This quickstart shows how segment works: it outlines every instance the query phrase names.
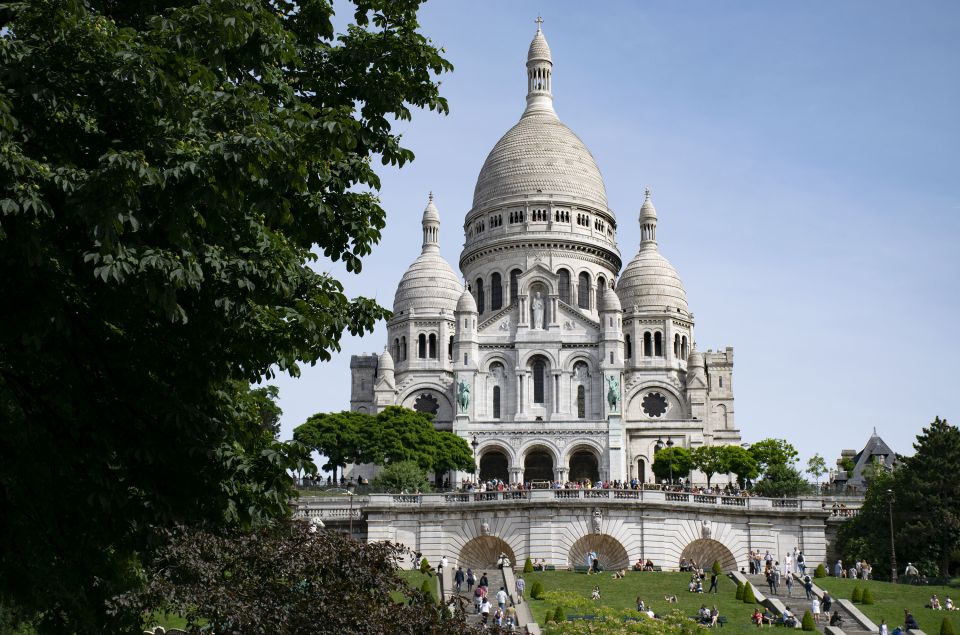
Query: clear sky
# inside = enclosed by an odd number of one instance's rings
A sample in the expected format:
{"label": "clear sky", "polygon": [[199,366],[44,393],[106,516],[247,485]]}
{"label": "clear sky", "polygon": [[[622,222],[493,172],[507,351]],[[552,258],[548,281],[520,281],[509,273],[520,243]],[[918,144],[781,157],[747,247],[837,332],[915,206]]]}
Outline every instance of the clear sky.
{"label": "clear sky", "polygon": [[[954,1],[670,2],[490,1],[433,0],[421,12],[422,31],[443,47],[456,70],[440,78],[451,115],[422,112],[403,128],[405,143],[418,157],[402,170],[384,170],[381,197],[388,214],[384,238],[359,275],[348,274],[339,262],[326,268],[343,281],[349,295],[373,296],[390,309],[400,276],[421,250],[420,216],[432,189],[442,218],[441,252],[456,270],[478,170],[494,144],[518,119],[524,107],[526,54],[539,12],[553,54],[555,107],[560,117],[589,147],[605,179],[609,202],[618,219],[617,239],[625,264],[636,254],[639,243],[638,213],[645,187],[651,187],[659,218],[658,244],[684,280],[700,350],[734,347],[735,421],[747,443],[771,436],[788,438],[805,458],[820,452],[832,467],[842,448],[862,449],[874,427],[896,452],[911,454],[913,437],[938,414],[960,424],[958,317],[960,284],[960,3]],[[284,439],[312,413],[349,409],[349,355],[383,350],[387,334],[383,324],[371,336],[344,339],[342,352],[329,363],[304,368],[300,379],[279,378]]]}

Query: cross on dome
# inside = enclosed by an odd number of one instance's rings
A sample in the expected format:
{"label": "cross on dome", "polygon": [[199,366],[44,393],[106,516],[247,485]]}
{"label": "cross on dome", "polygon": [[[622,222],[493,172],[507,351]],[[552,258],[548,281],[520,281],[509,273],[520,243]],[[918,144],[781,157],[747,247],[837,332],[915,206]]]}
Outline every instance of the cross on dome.
{"label": "cross on dome", "polygon": [[537,30],[541,32],[541,25],[542,25],[544,21],[540,15],[539,14],[537,18],[535,21],[537,25]]}

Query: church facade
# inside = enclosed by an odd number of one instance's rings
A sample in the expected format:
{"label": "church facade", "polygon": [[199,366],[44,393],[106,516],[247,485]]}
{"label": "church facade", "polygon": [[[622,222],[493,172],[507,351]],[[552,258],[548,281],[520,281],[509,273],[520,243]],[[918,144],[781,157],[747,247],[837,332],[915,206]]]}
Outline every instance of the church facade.
{"label": "church facade", "polygon": [[702,353],[695,347],[694,320],[681,279],[657,247],[657,214],[648,189],[639,207],[641,238],[636,254],[624,268],[616,238],[617,219],[608,205],[602,175],[585,144],[561,122],[553,106],[553,64],[548,44],[539,26],[527,53],[527,105],[519,121],[492,148],[478,176],[472,205],[463,219],[464,245],[458,265],[463,278],[439,255],[441,215],[431,196],[422,217],[423,247],[398,284],[384,353],[352,357],[352,410],[375,413],[392,404],[434,414],[436,426],[458,434],[476,449],[481,478],[516,482],[622,480],[655,481],[651,467],[657,447],[740,444],[741,438],[734,422],[733,349]]}

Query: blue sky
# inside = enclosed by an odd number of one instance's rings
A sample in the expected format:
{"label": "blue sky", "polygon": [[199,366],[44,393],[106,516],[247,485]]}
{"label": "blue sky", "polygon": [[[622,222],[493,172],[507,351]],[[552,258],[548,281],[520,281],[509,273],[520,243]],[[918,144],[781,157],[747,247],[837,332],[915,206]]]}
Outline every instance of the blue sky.
{"label": "blue sky", "polygon": [[[555,110],[590,148],[604,177],[624,264],[636,253],[640,241],[637,218],[645,187],[650,187],[659,217],[659,248],[681,274],[696,321],[696,339],[701,350],[735,347],[735,420],[747,443],[771,436],[788,438],[805,458],[820,452],[832,466],[841,448],[861,449],[874,428],[898,452],[911,454],[913,437],[938,414],[960,424],[960,393],[953,373],[960,354],[957,325],[960,306],[960,2],[831,2],[478,2],[433,0],[421,12],[422,31],[443,47],[456,70],[440,78],[451,114],[419,113],[400,129],[417,160],[400,170],[383,170],[381,198],[389,217],[383,240],[358,275],[348,274],[339,262],[323,266],[343,281],[349,294],[375,297],[389,309],[399,277],[420,251],[420,216],[432,189],[442,218],[441,252],[456,270],[463,239],[462,221],[471,204],[476,177],[489,150],[523,112],[525,92],[525,57],[539,11],[553,53]],[[383,350],[386,330],[383,324],[371,336],[344,339],[342,352],[329,363],[304,368],[300,379],[279,377],[284,439],[312,413],[349,409],[349,355]]]}

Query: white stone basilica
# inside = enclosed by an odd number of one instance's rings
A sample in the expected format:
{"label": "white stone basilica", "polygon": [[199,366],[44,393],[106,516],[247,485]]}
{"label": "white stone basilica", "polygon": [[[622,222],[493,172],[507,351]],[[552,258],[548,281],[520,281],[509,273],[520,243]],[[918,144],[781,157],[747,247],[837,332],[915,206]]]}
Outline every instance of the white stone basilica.
{"label": "white stone basilica", "polygon": [[468,288],[439,253],[440,215],[432,196],[423,214],[423,250],[403,276],[396,292],[385,353],[352,357],[352,409],[373,413],[394,404],[435,414],[436,425],[475,443],[482,479],[497,478],[510,482],[589,479],[654,481],[651,465],[657,443],[692,447],[741,443],[734,421],[733,348],[701,354],[694,346],[694,321],[680,276],[657,248],[657,215],[648,190],[639,212],[641,239],[637,254],[623,270],[615,235],[617,221],[607,202],[603,178],[588,148],[558,117],[553,107],[551,51],[539,27],[527,55],[528,94],[522,118],[494,145],[481,170],[464,224],[465,242],[459,265]]}

